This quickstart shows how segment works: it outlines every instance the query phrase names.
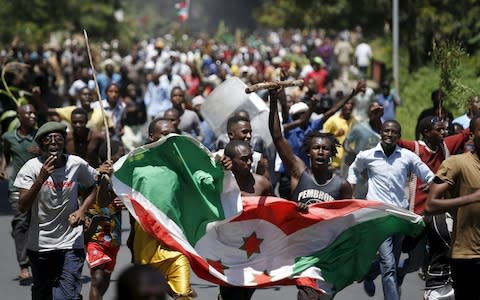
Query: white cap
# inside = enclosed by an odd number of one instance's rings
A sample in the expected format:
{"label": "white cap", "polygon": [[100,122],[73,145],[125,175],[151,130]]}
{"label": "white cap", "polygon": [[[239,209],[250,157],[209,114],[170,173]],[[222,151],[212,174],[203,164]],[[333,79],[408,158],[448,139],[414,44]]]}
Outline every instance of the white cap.
{"label": "white cap", "polygon": [[290,107],[289,112],[290,115],[294,115],[298,113],[301,113],[306,112],[309,108],[307,104],[303,102],[299,102],[294,104]]}

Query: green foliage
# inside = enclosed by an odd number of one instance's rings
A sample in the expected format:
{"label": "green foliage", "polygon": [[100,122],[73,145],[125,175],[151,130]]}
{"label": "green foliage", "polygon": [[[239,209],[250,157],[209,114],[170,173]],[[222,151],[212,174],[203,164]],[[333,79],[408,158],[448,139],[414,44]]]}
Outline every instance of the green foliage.
{"label": "green foliage", "polygon": [[[396,113],[397,119],[402,125],[402,138],[411,139],[415,139],[415,128],[418,117],[421,111],[432,106],[431,97],[431,92],[441,87],[440,70],[432,63],[426,64],[411,74],[408,70],[408,50],[404,47],[400,47],[400,68],[399,72],[400,84],[400,93],[402,104],[398,108]],[[477,72],[480,65],[480,58],[477,54],[469,56],[465,55],[460,58],[457,62],[457,66],[460,71],[457,74],[457,81],[468,87],[477,87],[480,83],[480,78]],[[387,73],[391,73],[392,60],[391,49],[391,40],[388,38],[378,38],[371,41],[374,58],[386,63]],[[465,104],[468,99],[467,96],[453,95],[443,104],[450,110],[455,117],[465,113],[466,109]]]}
{"label": "green foliage", "polygon": [[215,36],[215,40],[224,43],[232,43],[233,41],[233,36],[230,32],[229,28],[226,26],[225,21],[223,21],[223,20],[219,22]]}
{"label": "green foliage", "polygon": [[114,17],[114,11],[120,7],[118,1],[114,0],[105,1],[79,0],[66,0],[60,1],[38,0],[18,0],[14,1],[0,0],[0,6],[2,9],[0,12],[0,38],[3,45],[10,43],[15,39],[30,45],[40,44],[49,40],[50,34],[57,31],[80,32],[83,28],[87,29],[90,34],[101,39],[111,39],[118,36],[118,23]]}
{"label": "green foliage", "polygon": [[366,31],[373,32],[377,32],[381,31],[384,19],[385,9],[388,5],[389,1],[385,0],[364,0],[350,1],[346,0],[328,1],[304,0],[270,0],[266,1],[262,1],[262,5],[254,12],[254,14],[259,23],[265,27],[274,28],[284,27],[289,28],[312,28],[321,27],[336,30],[342,30],[348,28],[352,28],[357,25],[361,25]]}
{"label": "green foliage", "polygon": [[468,55],[458,42],[445,40],[438,43],[433,42],[433,48],[432,53],[433,61],[439,69],[440,79],[439,87],[445,93],[447,102],[453,101],[460,106],[465,106],[471,96],[478,95],[478,92],[473,89],[462,82],[464,68],[462,62],[467,60]]}

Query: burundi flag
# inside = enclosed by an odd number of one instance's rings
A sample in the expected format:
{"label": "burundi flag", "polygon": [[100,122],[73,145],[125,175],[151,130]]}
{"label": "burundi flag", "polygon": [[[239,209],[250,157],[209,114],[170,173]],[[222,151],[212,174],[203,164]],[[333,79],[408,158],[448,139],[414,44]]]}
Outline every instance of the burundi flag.
{"label": "burundi flag", "polygon": [[417,234],[423,227],[421,217],[411,212],[375,201],[357,200],[345,200],[321,203],[310,206],[308,213],[299,213],[294,202],[274,197],[240,197],[238,187],[231,172],[224,172],[221,166],[207,149],[196,140],[188,136],[170,135],[156,142],[139,148],[120,159],[115,165],[113,184],[116,194],[120,196],[131,213],[146,231],[170,247],[181,252],[187,256],[195,273],[201,278],[217,284],[256,287],[294,283],[293,279],[299,277],[316,279],[320,289],[330,293],[335,293],[364,276],[376,254],[377,248],[384,239],[396,233]]}
{"label": "burundi flag", "polygon": [[186,21],[186,19],[188,19],[189,12],[190,0],[183,0],[185,1],[180,1],[175,4],[176,13],[179,20],[182,22]]}

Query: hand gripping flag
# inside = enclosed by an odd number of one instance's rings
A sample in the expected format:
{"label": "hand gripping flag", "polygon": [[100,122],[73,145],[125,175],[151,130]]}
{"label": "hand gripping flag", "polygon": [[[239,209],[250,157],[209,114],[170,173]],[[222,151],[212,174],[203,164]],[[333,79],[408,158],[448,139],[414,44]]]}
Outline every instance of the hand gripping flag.
{"label": "hand gripping flag", "polygon": [[390,206],[381,202],[361,200],[343,200],[316,204],[309,207],[308,213],[298,213],[295,202],[273,197],[240,197],[238,187],[231,172],[224,172],[221,166],[207,149],[194,139],[186,136],[170,135],[156,142],[139,148],[120,159],[114,166],[113,186],[116,193],[124,202],[127,208],[146,231],[168,246],[185,254],[188,258],[195,273],[201,278],[217,284],[256,287],[284,284],[293,284],[292,278],[315,278],[321,289],[329,293],[336,293],[353,282],[362,278],[367,272],[381,242],[393,234],[400,233],[414,235],[423,229],[421,217],[406,210]]}

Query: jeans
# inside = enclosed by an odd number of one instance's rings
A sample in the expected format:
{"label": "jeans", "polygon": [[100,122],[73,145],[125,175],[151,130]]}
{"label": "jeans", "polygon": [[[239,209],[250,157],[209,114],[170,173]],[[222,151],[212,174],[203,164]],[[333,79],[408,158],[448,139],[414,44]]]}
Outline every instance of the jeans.
{"label": "jeans", "polygon": [[365,278],[367,280],[374,280],[379,273],[381,273],[384,298],[386,300],[396,300],[400,299],[399,290],[397,284],[397,267],[401,252],[401,247],[403,239],[403,235],[395,235],[386,239],[379,247],[379,261],[375,261]]}
{"label": "jeans", "polygon": [[33,278],[32,295],[32,300],[60,300],[71,299],[73,300],[82,299],[81,292],[82,283],[81,280],[82,271],[85,258],[85,253],[84,249],[71,249],[69,250],[56,250],[45,252],[39,252],[27,250],[27,254],[30,260]]}
{"label": "jeans", "polygon": [[9,197],[10,206],[14,212],[14,216],[11,222],[12,231],[11,234],[14,240],[15,247],[17,260],[20,268],[25,268],[29,266],[28,258],[26,252],[26,246],[28,234],[28,230],[30,222],[30,211],[23,213],[18,210],[19,192],[10,192]]}
{"label": "jeans", "polygon": [[408,252],[408,257],[404,260],[402,265],[399,264],[397,277],[398,281],[399,287],[403,282],[404,277],[409,273],[415,272],[421,267],[423,268],[425,264],[426,249],[427,239],[425,235],[424,237],[419,240],[414,248]]}

